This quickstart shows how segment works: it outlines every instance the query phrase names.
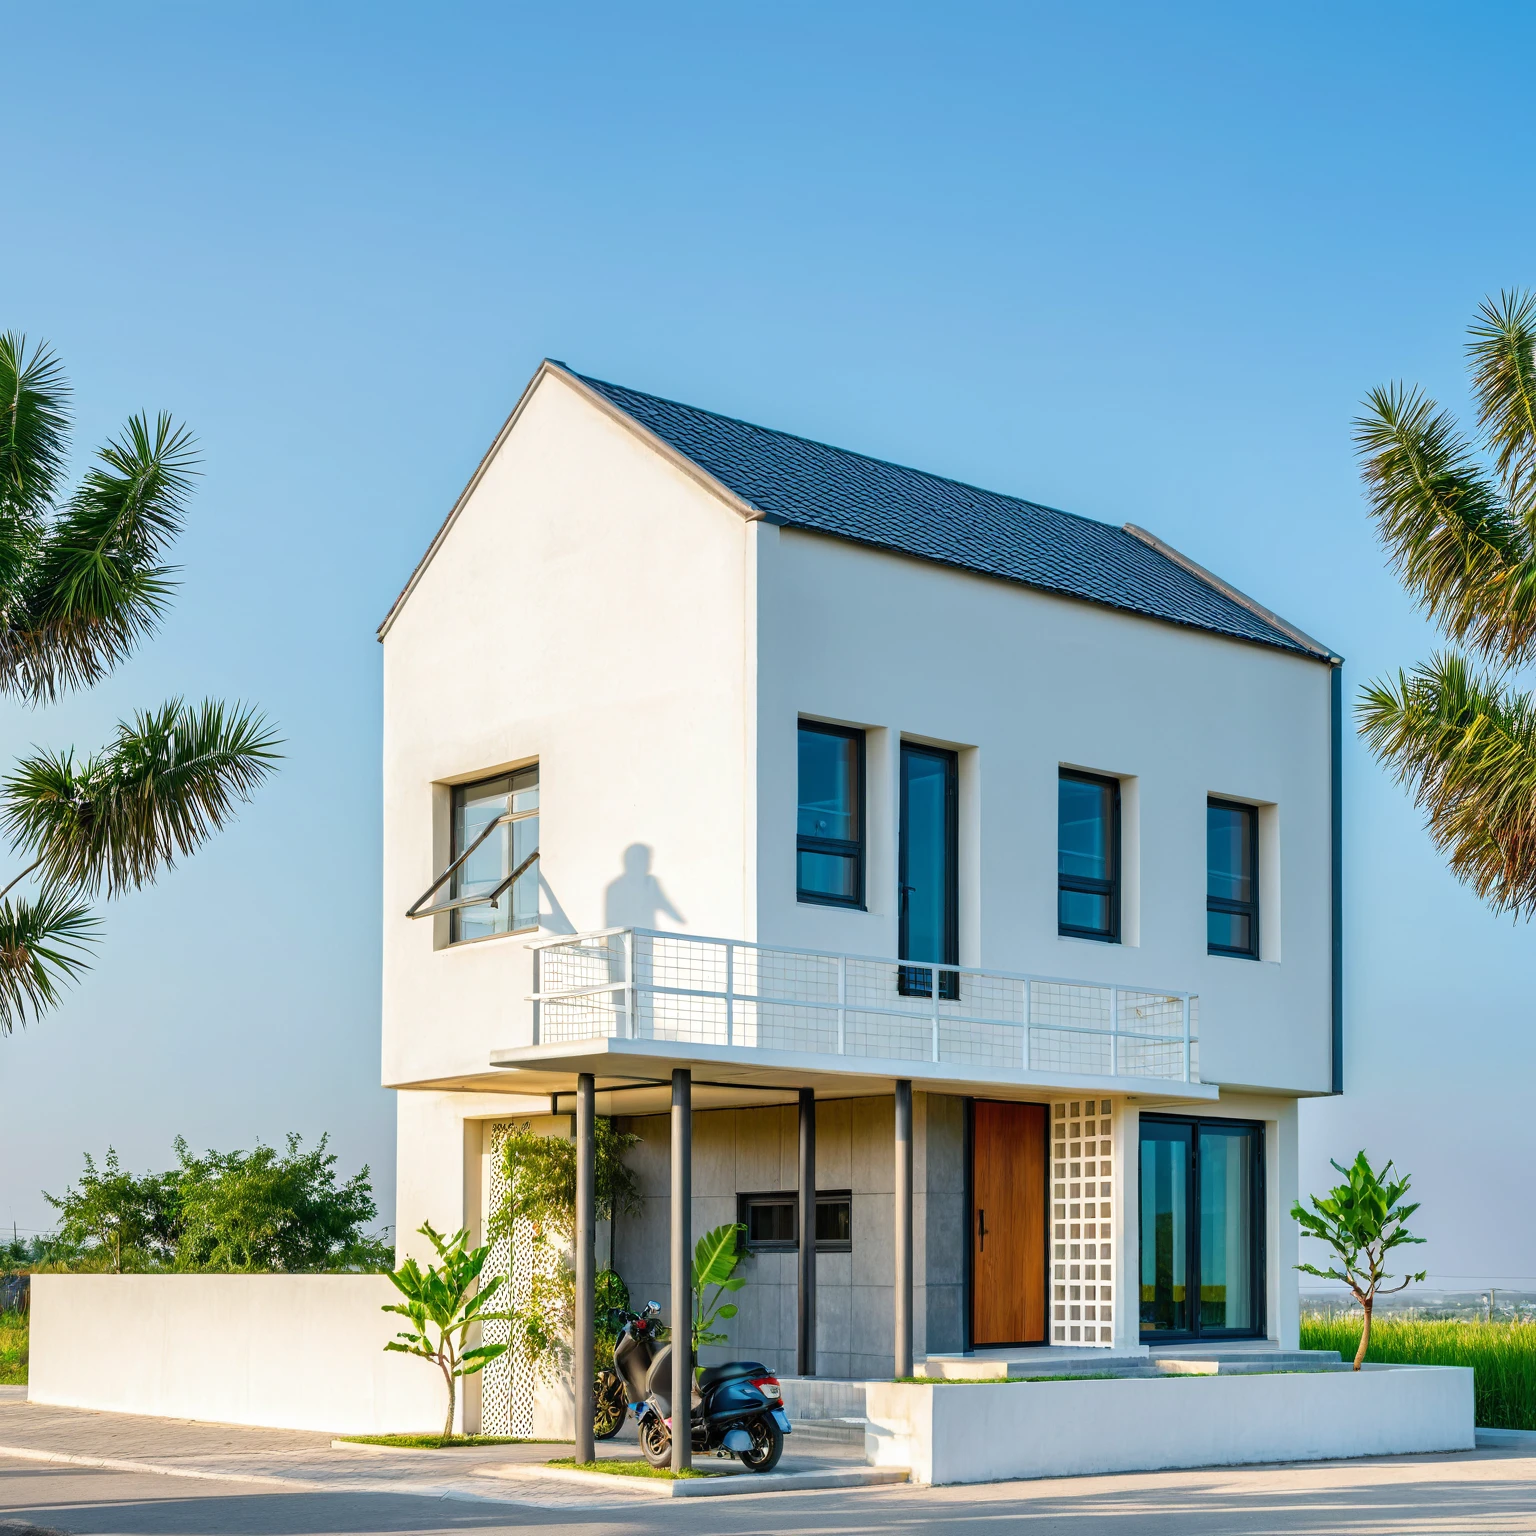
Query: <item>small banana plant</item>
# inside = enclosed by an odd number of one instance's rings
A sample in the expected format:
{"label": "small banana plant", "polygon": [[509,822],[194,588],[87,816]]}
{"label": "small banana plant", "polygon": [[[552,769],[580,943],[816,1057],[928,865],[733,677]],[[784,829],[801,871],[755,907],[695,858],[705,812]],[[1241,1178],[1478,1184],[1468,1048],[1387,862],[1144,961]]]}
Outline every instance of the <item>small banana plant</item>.
{"label": "small banana plant", "polygon": [[[723,1295],[742,1289],[746,1278],[734,1274],[740,1260],[739,1235],[745,1232],[745,1227],[737,1222],[718,1227],[703,1235],[696,1245],[693,1266],[693,1285],[694,1309],[692,1340],[695,1357],[699,1346],[729,1342],[726,1334],[713,1328],[715,1323],[729,1321],[737,1315],[738,1309],[734,1303],[722,1300]],[[706,1297],[706,1287],[713,1287],[712,1294]]]}
{"label": "small banana plant", "polygon": [[[485,1310],[502,1283],[502,1277],[493,1277],[476,1290],[490,1245],[469,1249],[466,1228],[446,1239],[427,1222],[418,1229],[431,1242],[442,1264],[422,1268],[411,1258],[389,1277],[406,1300],[380,1309],[406,1317],[413,1326],[384,1346],[386,1350],[411,1354],[436,1363],[444,1375],[449,1399],[442,1440],[452,1439],[458,1378],[474,1374],[507,1350],[508,1344],[480,1344],[464,1349],[465,1339],[471,1328],[489,1321],[511,1321],[511,1313]],[[436,1342],[429,1335],[429,1329],[436,1330]]]}

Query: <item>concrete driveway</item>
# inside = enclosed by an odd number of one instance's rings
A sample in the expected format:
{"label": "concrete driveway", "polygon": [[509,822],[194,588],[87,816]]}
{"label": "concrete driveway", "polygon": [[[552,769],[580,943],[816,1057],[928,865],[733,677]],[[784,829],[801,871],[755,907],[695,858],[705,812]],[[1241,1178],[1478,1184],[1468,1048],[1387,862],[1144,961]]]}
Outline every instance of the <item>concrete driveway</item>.
{"label": "concrete driveway", "polygon": [[[897,1487],[656,1503],[621,1487],[602,1499],[562,1484],[507,1484],[475,1475],[471,1467],[333,1452],[325,1437],[29,1407],[0,1401],[0,1533],[13,1536],[29,1527],[72,1533],[195,1536],[247,1532],[264,1536],[347,1536],[401,1532],[700,1533],[974,1531],[977,1536],[1070,1532],[1074,1536],[1191,1536],[1195,1533],[1344,1533],[1348,1534],[1536,1532],[1536,1434],[1486,1433],[1471,1453],[1335,1463],[1038,1481],[931,1490]],[[542,1458],[558,1451],[537,1446],[526,1454]]]}

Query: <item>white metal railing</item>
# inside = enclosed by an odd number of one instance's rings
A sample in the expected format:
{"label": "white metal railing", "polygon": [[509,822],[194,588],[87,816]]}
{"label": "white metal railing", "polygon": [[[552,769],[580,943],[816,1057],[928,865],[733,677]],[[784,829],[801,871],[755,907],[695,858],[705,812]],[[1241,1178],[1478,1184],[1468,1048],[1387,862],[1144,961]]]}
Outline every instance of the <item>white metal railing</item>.
{"label": "white metal railing", "polygon": [[985,1070],[1198,1081],[1198,997],[1189,993],[758,945],[754,943],[636,928],[616,928],[534,941],[535,1042],[546,1043],[613,1037],[960,1065]]}

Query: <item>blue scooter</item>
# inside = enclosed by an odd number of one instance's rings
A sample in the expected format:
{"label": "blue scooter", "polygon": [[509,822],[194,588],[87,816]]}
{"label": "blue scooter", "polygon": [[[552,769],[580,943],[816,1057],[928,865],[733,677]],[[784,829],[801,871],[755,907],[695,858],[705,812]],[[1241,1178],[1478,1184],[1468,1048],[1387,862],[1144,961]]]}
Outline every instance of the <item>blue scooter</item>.
{"label": "blue scooter", "polygon": [[[757,1362],[731,1362],[697,1371],[691,1406],[691,1440],[693,1453],[738,1457],[751,1472],[771,1472],[781,1458],[785,1434],[792,1432],[777,1377]],[[672,1344],[660,1341],[659,1305],[650,1301],[639,1315],[625,1311],[614,1349],[614,1365],[639,1426],[640,1447],[648,1462],[658,1468],[670,1465],[672,1447],[671,1362]]]}

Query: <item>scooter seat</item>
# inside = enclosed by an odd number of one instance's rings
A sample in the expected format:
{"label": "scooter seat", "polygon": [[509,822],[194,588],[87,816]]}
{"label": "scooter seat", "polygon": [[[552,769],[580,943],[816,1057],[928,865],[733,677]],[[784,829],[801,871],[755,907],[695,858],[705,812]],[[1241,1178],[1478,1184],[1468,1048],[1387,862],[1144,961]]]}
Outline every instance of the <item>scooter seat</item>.
{"label": "scooter seat", "polygon": [[759,1362],[726,1362],[704,1369],[698,1375],[699,1390],[704,1391],[724,1381],[744,1377],[766,1376],[770,1374]]}

